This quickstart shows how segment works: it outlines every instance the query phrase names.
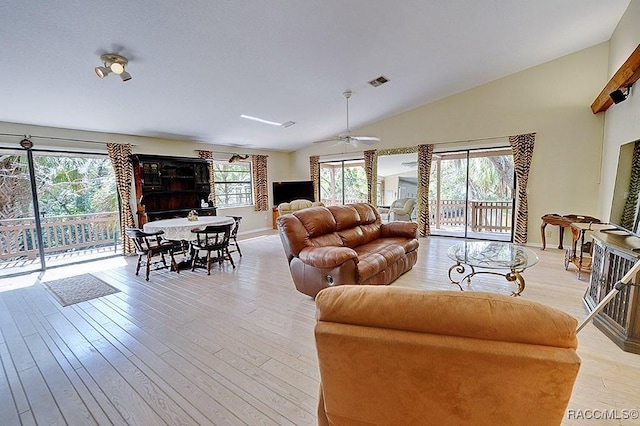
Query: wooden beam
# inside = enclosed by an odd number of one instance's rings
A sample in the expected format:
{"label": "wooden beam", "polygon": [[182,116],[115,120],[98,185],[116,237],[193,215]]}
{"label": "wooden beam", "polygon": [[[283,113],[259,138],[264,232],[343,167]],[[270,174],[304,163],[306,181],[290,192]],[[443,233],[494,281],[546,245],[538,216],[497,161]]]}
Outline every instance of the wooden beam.
{"label": "wooden beam", "polygon": [[591,108],[594,114],[605,111],[607,109],[613,104],[610,94],[611,93],[622,88],[630,86],[640,79],[640,43],[631,55],[613,76],[595,100],[591,106]]}

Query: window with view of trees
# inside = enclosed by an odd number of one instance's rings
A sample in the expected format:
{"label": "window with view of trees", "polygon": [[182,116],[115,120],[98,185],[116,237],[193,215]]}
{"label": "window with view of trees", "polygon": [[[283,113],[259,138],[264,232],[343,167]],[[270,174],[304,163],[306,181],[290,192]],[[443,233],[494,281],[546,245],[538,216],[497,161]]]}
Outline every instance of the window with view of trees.
{"label": "window with view of trees", "polygon": [[216,206],[221,207],[244,206],[253,204],[251,163],[247,162],[239,162],[231,163],[224,161],[214,161],[214,183]]}
{"label": "window with view of trees", "polygon": [[363,202],[367,202],[368,198],[368,191],[366,174],[363,159],[345,160],[324,163],[320,163],[320,197],[322,202],[326,205],[334,205],[349,204]]}

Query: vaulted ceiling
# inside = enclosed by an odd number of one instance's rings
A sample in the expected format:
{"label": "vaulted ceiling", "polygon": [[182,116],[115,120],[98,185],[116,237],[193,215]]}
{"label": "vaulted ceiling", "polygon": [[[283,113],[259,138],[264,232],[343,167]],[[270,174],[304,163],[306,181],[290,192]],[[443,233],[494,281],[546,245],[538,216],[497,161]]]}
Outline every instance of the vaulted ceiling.
{"label": "vaulted ceiling", "polygon": [[[488,0],[320,0],[215,0],[113,0],[98,2],[71,0],[5,0],[0,3],[0,121],[105,132],[201,141],[210,143],[289,151],[346,131],[344,90],[351,89],[350,120],[353,129],[608,40],[630,0],[544,0],[528,1]],[[118,53],[127,57],[131,81],[123,82],[114,74],[100,80],[94,72],[102,53]],[[242,113],[276,122],[295,121],[293,126],[285,128],[242,119]],[[375,89],[366,82],[383,75],[391,81]]]}

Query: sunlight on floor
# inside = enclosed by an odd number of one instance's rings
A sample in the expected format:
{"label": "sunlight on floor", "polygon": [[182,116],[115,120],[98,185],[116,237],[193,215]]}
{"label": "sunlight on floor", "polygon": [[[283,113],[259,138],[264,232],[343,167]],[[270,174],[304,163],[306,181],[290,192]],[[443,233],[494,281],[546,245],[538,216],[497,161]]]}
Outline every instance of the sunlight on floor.
{"label": "sunlight on floor", "polygon": [[75,276],[87,273],[91,273],[95,272],[124,266],[126,265],[126,261],[124,257],[120,256],[103,260],[72,265],[65,267],[60,267],[48,270],[42,274],[40,281],[45,282],[67,277]]}
{"label": "sunlight on floor", "polygon": [[40,272],[35,272],[28,274],[0,279],[0,292],[8,291],[16,289],[29,287],[34,285],[38,280]]}
{"label": "sunlight on floor", "polygon": [[49,269],[43,273],[39,271],[28,274],[4,278],[0,278],[0,292],[33,286],[37,281],[45,282],[63,278],[115,268],[127,265],[125,258],[120,256],[93,262],[82,263],[68,266]]}

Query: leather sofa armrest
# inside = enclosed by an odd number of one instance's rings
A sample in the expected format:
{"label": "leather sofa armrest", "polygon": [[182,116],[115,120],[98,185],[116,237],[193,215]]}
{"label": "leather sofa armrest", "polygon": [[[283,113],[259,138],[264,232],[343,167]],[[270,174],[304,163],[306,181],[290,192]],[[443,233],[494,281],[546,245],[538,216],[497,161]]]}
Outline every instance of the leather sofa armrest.
{"label": "leather sofa armrest", "polygon": [[392,222],[381,224],[381,237],[395,237],[416,238],[417,232],[417,223],[413,222],[407,222],[396,221]]}
{"label": "leather sofa armrest", "polygon": [[326,246],[328,247],[307,247],[301,250],[298,257],[304,263],[311,266],[321,268],[333,268],[338,266],[349,260],[354,260],[356,264],[358,261],[357,253],[353,249],[346,247]]}

